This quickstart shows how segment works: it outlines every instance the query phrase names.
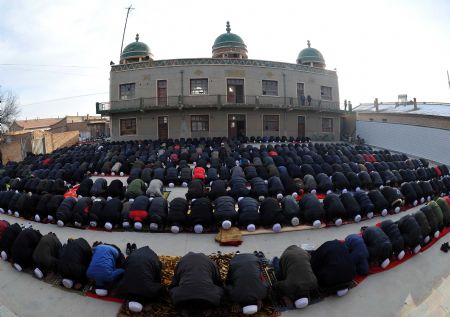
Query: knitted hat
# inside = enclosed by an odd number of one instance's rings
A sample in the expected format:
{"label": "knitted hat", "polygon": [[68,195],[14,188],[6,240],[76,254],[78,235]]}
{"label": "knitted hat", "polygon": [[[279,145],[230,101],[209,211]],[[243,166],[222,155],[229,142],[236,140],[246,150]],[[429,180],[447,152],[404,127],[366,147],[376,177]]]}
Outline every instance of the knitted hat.
{"label": "knitted hat", "polygon": [[64,287],[69,288],[69,289],[73,287],[74,283],[72,280],[68,279],[64,279],[63,278],[62,283],[64,286]]}
{"label": "knitted hat", "polygon": [[231,221],[227,220],[226,220],[222,222],[222,228],[226,230],[230,229],[232,225]]}
{"label": "knitted hat", "polygon": [[248,224],[246,229],[248,230],[246,231],[253,232],[257,229],[256,228],[254,224]]}
{"label": "knitted hat", "polygon": [[316,220],[313,222],[313,226],[316,228],[320,228],[321,226],[321,221],[320,220]]}
{"label": "knitted hat", "polygon": [[273,225],[272,230],[277,233],[281,232],[281,228],[282,228],[280,224],[278,223],[277,223]]}
{"label": "knitted hat", "polygon": [[182,187],[184,187],[184,188],[188,186],[187,182],[182,182]]}
{"label": "knitted hat", "polygon": [[140,222],[135,222],[134,225],[135,230],[142,230],[142,223]]}
{"label": "knitted hat", "polygon": [[143,305],[139,303],[134,301],[130,301],[128,305],[129,310],[133,312],[138,313],[142,311],[143,307]]}
{"label": "knitted hat", "polygon": [[343,219],[339,218],[335,220],[335,225],[337,226],[341,226],[343,221],[341,220]]}
{"label": "knitted hat", "polygon": [[383,209],[381,213],[381,214],[384,218],[388,213],[387,209]]}
{"label": "knitted hat", "polygon": [[108,222],[106,222],[104,226],[105,229],[108,230],[112,230],[113,228],[113,227],[112,223]]}
{"label": "knitted hat", "polygon": [[200,224],[196,224],[194,227],[194,232],[198,234],[203,232],[203,226]]}
{"label": "knitted hat", "polygon": [[249,306],[244,306],[242,310],[244,315],[249,315],[257,313],[258,309],[258,306],[256,305],[247,305]]}
{"label": "knitted hat", "polygon": [[52,215],[48,215],[47,217],[48,221],[53,221],[53,219],[54,219]]}
{"label": "knitted hat", "polygon": [[298,226],[300,222],[298,217],[293,217],[291,220],[291,225],[294,226]]}
{"label": "knitted hat", "polygon": [[158,230],[159,227],[157,223],[150,223],[150,226],[149,227],[151,231],[155,231]]}
{"label": "knitted hat", "polygon": [[57,222],[57,226],[62,227],[64,226],[64,222],[62,220],[58,220]]}
{"label": "knitted hat", "polygon": [[361,215],[357,215],[354,217],[354,221],[356,222],[360,222],[361,220]]}
{"label": "knitted hat", "polygon": [[305,308],[309,303],[309,302],[308,298],[301,298],[297,299],[294,303],[295,307],[298,309]]}

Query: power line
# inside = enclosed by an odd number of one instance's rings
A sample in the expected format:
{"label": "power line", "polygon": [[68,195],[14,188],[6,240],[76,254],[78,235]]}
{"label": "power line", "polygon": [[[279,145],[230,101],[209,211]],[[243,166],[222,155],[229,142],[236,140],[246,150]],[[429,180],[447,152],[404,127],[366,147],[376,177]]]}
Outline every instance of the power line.
{"label": "power line", "polygon": [[65,97],[53,99],[47,100],[21,105],[19,106],[27,106],[39,104],[53,102],[65,100],[74,99],[82,97],[92,96],[97,95],[108,94],[108,92],[98,92],[100,93],[96,93],[80,95]]}
{"label": "power line", "polygon": [[40,64],[26,64],[22,63],[18,64],[14,63],[0,63],[0,66],[20,66],[39,67],[52,67],[71,68],[102,68],[98,66],[89,66],[71,65],[58,65]]}

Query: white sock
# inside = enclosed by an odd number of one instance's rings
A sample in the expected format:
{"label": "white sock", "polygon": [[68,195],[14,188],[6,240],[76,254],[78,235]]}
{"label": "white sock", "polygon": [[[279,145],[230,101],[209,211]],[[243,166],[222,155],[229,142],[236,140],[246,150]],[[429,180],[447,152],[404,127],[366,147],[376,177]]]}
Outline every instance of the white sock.
{"label": "white sock", "polygon": [[342,220],[343,219],[340,218],[336,219],[335,224],[337,226],[341,226],[342,224]]}
{"label": "white sock", "polygon": [[138,313],[142,311],[143,307],[143,305],[139,303],[134,301],[130,301],[128,305],[129,310],[133,312]]}
{"label": "white sock", "polygon": [[305,308],[309,303],[309,302],[308,298],[301,298],[297,299],[294,303],[295,307],[298,309]]}
{"label": "white sock", "polygon": [[222,222],[222,228],[226,230],[230,229],[232,225],[231,221],[227,220],[226,220]]}

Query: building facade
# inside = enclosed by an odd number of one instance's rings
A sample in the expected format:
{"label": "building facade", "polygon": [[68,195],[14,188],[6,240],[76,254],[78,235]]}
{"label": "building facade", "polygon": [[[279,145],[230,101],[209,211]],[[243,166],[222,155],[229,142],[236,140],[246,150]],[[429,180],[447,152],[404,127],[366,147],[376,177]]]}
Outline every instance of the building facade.
{"label": "building facade", "polygon": [[129,44],[123,51],[119,65],[112,65],[110,76],[110,102],[97,102],[97,113],[110,116],[112,140],[181,138],[196,137],[285,136],[305,136],[315,139],[339,140],[340,132],[340,119],[343,113],[339,108],[339,92],[337,75],[335,71],[325,69],[325,62],[321,53],[309,45],[298,54],[297,64],[249,59],[246,45],[239,36],[230,32],[231,28],[227,22],[226,33],[219,36],[214,43],[212,50],[212,58],[154,60],[149,48],[136,37],[136,42]]}

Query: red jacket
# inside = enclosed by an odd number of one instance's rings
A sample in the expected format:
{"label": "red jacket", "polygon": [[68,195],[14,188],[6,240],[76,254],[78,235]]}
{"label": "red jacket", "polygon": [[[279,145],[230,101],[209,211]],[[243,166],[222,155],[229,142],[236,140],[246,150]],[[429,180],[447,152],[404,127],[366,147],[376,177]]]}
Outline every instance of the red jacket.
{"label": "red jacket", "polygon": [[205,169],[201,167],[195,167],[193,172],[193,176],[192,179],[199,179],[204,180],[206,177]]}

